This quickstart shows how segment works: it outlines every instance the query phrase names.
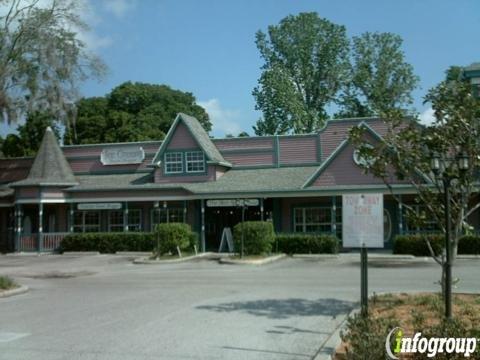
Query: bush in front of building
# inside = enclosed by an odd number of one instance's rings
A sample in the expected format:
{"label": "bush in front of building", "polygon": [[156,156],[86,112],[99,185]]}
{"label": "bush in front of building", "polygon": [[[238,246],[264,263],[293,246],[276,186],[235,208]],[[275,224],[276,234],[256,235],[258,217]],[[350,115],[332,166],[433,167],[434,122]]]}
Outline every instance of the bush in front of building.
{"label": "bush in front of building", "polygon": [[177,247],[181,250],[193,250],[193,246],[196,242],[197,238],[196,234],[192,231],[190,225],[183,223],[162,223],[155,227],[156,251],[159,256],[170,253],[173,254],[177,254]]}
{"label": "bush in front of building", "polygon": [[426,238],[429,241],[436,256],[437,255],[441,254],[443,248],[444,238],[442,234],[412,234],[408,235],[397,235],[394,240],[393,249],[393,254],[404,254],[418,256],[431,256],[431,254],[426,243]]}
{"label": "bush in front of building", "polygon": [[241,246],[242,232],[243,230],[244,255],[263,255],[271,253],[275,239],[275,235],[272,223],[263,221],[248,221],[235,225],[233,231],[233,235],[235,251],[239,253],[241,252]]}
{"label": "bush in front of building", "polygon": [[101,253],[114,253],[120,251],[153,251],[155,245],[153,233],[133,232],[121,233],[112,232],[110,233],[76,233],[68,234],[63,240],[60,246],[59,252],[72,251],[97,251]]}
{"label": "bush in front of building", "polygon": [[467,235],[462,237],[459,241],[458,248],[458,254],[473,255],[480,255],[480,236]]}
{"label": "bush in front of building", "polygon": [[291,234],[276,234],[276,245],[278,249],[278,252],[289,254],[333,254],[338,253],[339,247],[339,241],[336,236],[327,234],[312,234],[295,233]]}
{"label": "bush in front of building", "polygon": [[[425,238],[429,239],[430,243],[435,254],[439,255],[443,249],[445,241],[445,237],[444,234],[439,234],[421,235],[415,234],[417,235],[398,235],[395,237],[393,251],[394,254],[408,254],[416,256],[432,256],[425,241]],[[468,235],[460,238],[457,250],[458,254],[471,255],[476,255],[480,254],[480,237]]]}

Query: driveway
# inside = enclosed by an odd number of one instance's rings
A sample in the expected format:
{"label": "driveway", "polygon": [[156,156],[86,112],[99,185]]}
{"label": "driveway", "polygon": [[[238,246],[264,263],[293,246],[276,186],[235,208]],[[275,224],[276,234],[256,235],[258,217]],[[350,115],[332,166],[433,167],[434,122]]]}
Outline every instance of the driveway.
{"label": "driveway", "polygon": [[[31,290],[26,294],[0,300],[0,359],[10,360],[19,359],[51,360],[62,359],[116,359],[313,359],[316,354],[329,351],[321,346],[357,303],[359,296],[359,265],[355,255],[325,260],[288,259],[260,267],[221,265],[211,260],[165,265],[132,265],[127,257],[108,255],[78,257],[56,256],[27,257],[13,256],[0,256],[0,274],[10,274],[20,282],[29,286]],[[392,265],[377,263],[369,268],[370,292],[398,291],[432,291],[440,289],[434,284],[440,273],[438,266],[432,263],[419,262]],[[457,291],[466,292],[480,292],[480,284],[477,277],[480,261],[458,261],[453,274],[461,278]]]}

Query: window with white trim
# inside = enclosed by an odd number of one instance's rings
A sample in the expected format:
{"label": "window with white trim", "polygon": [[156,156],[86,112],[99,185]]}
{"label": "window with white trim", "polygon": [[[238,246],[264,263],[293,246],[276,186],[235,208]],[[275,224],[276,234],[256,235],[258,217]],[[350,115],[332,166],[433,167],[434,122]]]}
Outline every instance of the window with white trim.
{"label": "window with white trim", "polygon": [[294,208],[294,232],[316,233],[331,232],[332,230],[332,209],[329,207],[305,207],[301,208]]}
{"label": "window with white trim", "polygon": [[185,153],[186,161],[186,168],[187,172],[191,173],[196,172],[204,172],[205,170],[205,164],[204,153],[201,151],[190,151]]}
{"label": "window with white trim", "polygon": [[169,152],[165,153],[165,173],[167,174],[182,173],[183,171],[183,156],[182,152]]}

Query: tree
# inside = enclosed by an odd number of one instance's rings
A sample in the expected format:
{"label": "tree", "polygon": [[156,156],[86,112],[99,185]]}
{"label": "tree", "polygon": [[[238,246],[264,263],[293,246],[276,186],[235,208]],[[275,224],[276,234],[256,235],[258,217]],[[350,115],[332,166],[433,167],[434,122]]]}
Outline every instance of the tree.
{"label": "tree", "polygon": [[257,135],[293,133],[309,133],[322,127],[327,116],[326,107],[334,101],[338,93],[348,76],[348,63],[349,43],[344,26],[340,26],[320,17],[314,12],[285,17],[279,24],[268,27],[268,35],[259,30],[256,35],[256,43],[264,63],[258,85],[253,91],[253,95],[256,101],[256,109],[262,111],[264,117],[258,121],[254,129]]}
{"label": "tree", "polygon": [[8,134],[2,146],[2,151],[6,157],[32,156],[38,151],[46,129],[47,127],[51,127],[57,139],[60,139],[60,130],[56,121],[52,120],[52,116],[47,113],[35,112],[28,115],[25,124],[17,126],[18,135],[14,134]]}
{"label": "tree", "polygon": [[88,31],[87,25],[78,17],[79,2],[72,0],[49,0],[45,6],[40,7],[40,0],[0,0],[0,6],[6,8],[5,14],[0,16],[0,115],[3,121],[13,122],[22,117],[28,112],[47,111],[57,118],[65,120],[74,113],[73,105],[78,97],[78,84],[88,78],[102,76],[105,71],[105,65],[85,48],[85,44],[78,38],[78,31]]}
{"label": "tree", "polygon": [[[350,136],[358,148],[360,155],[368,159],[368,165],[364,170],[382,178],[394,196],[391,174],[407,182],[416,190],[415,201],[425,206],[425,211],[418,212],[408,204],[404,204],[407,210],[407,217],[417,224],[422,224],[428,219],[434,220],[441,232],[446,232],[444,197],[444,189],[441,180],[432,172],[431,163],[433,154],[443,159],[443,174],[455,180],[450,183],[452,228],[451,245],[455,259],[459,238],[472,228],[467,224],[471,215],[480,208],[477,185],[480,150],[478,139],[480,135],[480,99],[473,96],[472,87],[469,82],[457,77],[450,76],[453,72],[447,71],[447,79],[428,92],[424,101],[431,104],[435,115],[435,122],[430,126],[423,127],[416,121],[406,121],[401,110],[389,111],[386,122],[388,130],[382,142],[373,144],[366,141],[361,128],[352,128]],[[436,256],[427,238],[425,239],[434,259],[442,267],[441,290],[445,289],[446,252]],[[457,159],[461,157],[467,157],[470,167],[466,170],[460,168]]]}
{"label": "tree", "polygon": [[154,140],[162,140],[179,111],[195,116],[208,132],[212,127],[206,110],[196,104],[196,98],[190,93],[172,89],[166,85],[125,82],[115,88],[104,97],[83,98],[77,104],[78,112],[77,121],[69,126],[65,135],[65,143],[74,144]]}
{"label": "tree", "polygon": [[24,148],[18,135],[14,134],[8,134],[3,142],[2,147],[2,151],[5,157],[20,157],[25,156]]}
{"label": "tree", "polygon": [[412,104],[412,92],[417,86],[419,79],[414,73],[412,65],[406,62],[404,54],[401,48],[403,42],[400,36],[390,33],[373,33],[368,32],[353,38],[352,55],[352,62],[350,80],[342,96],[340,113],[335,117],[360,117],[384,114],[392,109],[405,109]]}

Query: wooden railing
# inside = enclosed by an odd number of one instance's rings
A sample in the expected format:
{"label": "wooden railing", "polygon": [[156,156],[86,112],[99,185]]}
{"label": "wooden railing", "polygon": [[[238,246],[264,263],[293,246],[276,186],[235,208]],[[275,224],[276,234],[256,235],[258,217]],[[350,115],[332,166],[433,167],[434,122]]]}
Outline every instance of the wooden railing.
{"label": "wooden railing", "polygon": [[[42,236],[43,242],[41,251],[54,251],[58,249],[60,245],[64,238],[68,233],[43,233]],[[19,247],[18,251],[22,252],[39,251],[38,237],[38,233],[28,235],[20,235]]]}
{"label": "wooden railing", "polygon": [[38,249],[38,241],[37,243],[38,238],[37,234],[31,234],[29,235],[21,235],[19,241],[18,248],[19,246],[18,251],[23,252],[37,251]]}
{"label": "wooden railing", "polygon": [[58,249],[60,245],[64,238],[68,233],[44,233],[43,236],[43,251],[53,251]]}

